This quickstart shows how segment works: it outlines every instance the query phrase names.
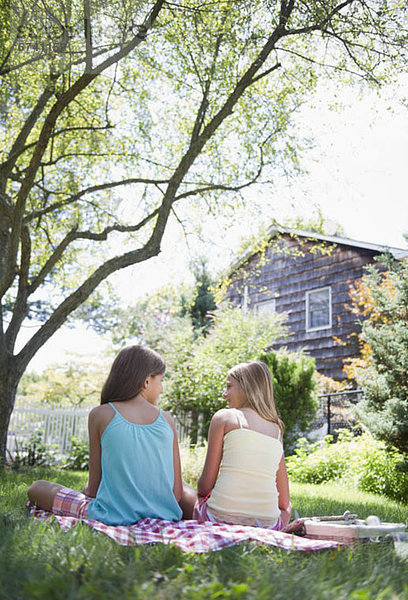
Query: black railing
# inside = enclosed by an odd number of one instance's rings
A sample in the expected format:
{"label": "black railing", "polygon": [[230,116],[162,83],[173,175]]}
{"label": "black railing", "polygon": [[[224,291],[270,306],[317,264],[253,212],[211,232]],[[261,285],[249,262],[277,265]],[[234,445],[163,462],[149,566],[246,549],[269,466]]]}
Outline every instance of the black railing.
{"label": "black railing", "polygon": [[337,437],[339,430],[346,428],[351,429],[356,423],[352,410],[352,406],[358,403],[363,398],[363,391],[360,389],[350,390],[323,394],[319,396],[320,403],[316,417],[312,427],[312,431],[325,429],[325,432],[322,431],[322,435],[331,434]]}

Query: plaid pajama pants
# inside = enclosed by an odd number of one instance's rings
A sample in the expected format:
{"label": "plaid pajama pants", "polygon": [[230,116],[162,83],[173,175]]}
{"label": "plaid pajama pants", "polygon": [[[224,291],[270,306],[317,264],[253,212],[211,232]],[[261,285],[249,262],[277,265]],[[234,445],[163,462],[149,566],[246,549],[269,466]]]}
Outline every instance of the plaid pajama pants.
{"label": "plaid pajama pants", "polygon": [[62,487],[57,493],[54,499],[52,510],[53,513],[60,516],[68,516],[80,519],[87,519],[88,515],[88,506],[92,498],[78,491],[76,491],[66,487]]}

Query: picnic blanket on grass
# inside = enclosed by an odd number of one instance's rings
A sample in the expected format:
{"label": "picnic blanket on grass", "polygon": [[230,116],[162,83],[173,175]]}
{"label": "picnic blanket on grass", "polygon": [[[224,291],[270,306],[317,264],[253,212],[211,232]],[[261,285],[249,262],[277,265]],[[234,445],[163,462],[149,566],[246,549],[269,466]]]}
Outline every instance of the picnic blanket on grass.
{"label": "picnic blanket on grass", "polygon": [[[131,525],[123,526],[111,526],[95,520],[85,519],[81,521],[95,530],[105,534],[119,544],[127,546],[156,543],[173,544],[183,551],[199,553],[219,550],[246,541],[254,541],[261,544],[274,546],[285,550],[314,551],[335,548],[339,546],[339,542],[303,538],[292,534],[275,531],[259,527],[232,525],[208,522],[200,523],[195,520],[189,520],[174,522],[158,519],[146,518]],[[68,531],[82,520],[73,517],[59,516],[29,505],[29,516],[40,521],[53,519],[64,531]]]}

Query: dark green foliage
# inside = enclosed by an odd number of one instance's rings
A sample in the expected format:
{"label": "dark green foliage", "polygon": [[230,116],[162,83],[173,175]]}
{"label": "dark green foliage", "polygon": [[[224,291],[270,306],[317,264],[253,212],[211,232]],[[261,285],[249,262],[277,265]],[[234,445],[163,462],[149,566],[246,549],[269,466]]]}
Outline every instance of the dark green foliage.
{"label": "dark green foliage", "polygon": [[380,494],[399,501],[405,501],[408,496],[408,475],[397,469],[403,455],[394,448],[388,450],[383,442],[377,442],[368,434],[355,438],[350,432],[345,432],[340,434],[338,443],[333,443],[333,436],[328,436],[323,440],[313,444],[309,443],[304,439],[300,440],[294,454],[287,459],[288,472],[292,480],[307,483],[317,483],[340,481],[354,489]]}
{"label": "dark green foliage", "polygon": [[65,470],[66,469],[81,471],[88,471],[89,467],[89,445],[88,441],[84,441],[77,438],[74,435],[71,439],[71,447],[68,456],[63,464]]}
{"label": "dark green foliage", "polygon": [[307,432],[315,416],[318,404],[318,399],[316,394],[315,365],[314,359],[301,353],[294,354],[281,350],[277,352],[271,351],[260,356],[270,369],[273,380],[275,402],[280,418],[284,421],[285,431],[285,447],[292,448],[300,432]]}
{"label": "dark green foliage", "polygon": [[16,444],[16,449],[11,459],[10,463],[12,467],[17,470],[21,467],[48,466],[56,464],[55,449],[53,446],[48,445],[43,442],[43,430],[37,430],[31,434],[28,440],[20,445]]}
{"label": "dark green foliage", "polygon": [[211,313],[216,309],[216,305],[214,295],[212,288],[213,283],[206,267],[206,263],[203,259],[194,270],[195,280],[195,292],[189,311],[193,326],[195,330],[204,334],[207,334],[213,320],[213,316]]}
{"label": "dark green foliage", "polygon": [[372,266],[368,271],[365,281],[371,293],[374,309],[370,317],[362,324],[362,338],[370,346],[371,352],[367,368],[357,370],[357,379],[364,391],[364,397],[357,410],[358,417],[378,439],[383,440],[388,444],[394,446],[405,455],[405,467],[408,471],[407,459],[408,455],[408,289],[408,265],[405,261],[398,263],[389,257],[385,257],[383,261],[389,269],[385,277],[377,273]]}
{"label": "dark green foliage", "polygon": [[285,447],[291,449],[300,433],[308,430],[316,412],[317,403],[314,360],[301,353],[291,354],[284,351],[265,353],[265,348],[271,346],[282,330],[282,321],[277,315],[272,318],[264,315],[246,314],[239,308],[217,310],[212,328],[205,338],[201,337],[180,349],[181,353],[178,362],[174,362],[166,388],[165,398],[166,406],[180,416],[187,411],[192,415],[192,428],[190,435],[195,443],[198,433],[204,438],[213,413],[226,406],[222,394],[228,370],[238,363],[250,360],[264,360],[270,368],[273,378],[275,399],[278,411],[285,425]]}
{"label": "dark green foliage", "polygon": [[209,423],[214,412],[226,406],[225,400],[222,395],[228,370],[238,363],[249,360],[256,360],[272,342],[282,336],[284,316],[280,315],[268,316],[251,313],[246,314],[241,309],[225,307],[215,313],[211,329],[206,337],[200,336],[196,339],[181,336],[175,343],[179,349],[179,357],[173,361],[163,400],[167,408],[182,417],[186,411],[192,416],[192,428],[190,432],[193,442],[197,440],[197,435],[206,436]]}

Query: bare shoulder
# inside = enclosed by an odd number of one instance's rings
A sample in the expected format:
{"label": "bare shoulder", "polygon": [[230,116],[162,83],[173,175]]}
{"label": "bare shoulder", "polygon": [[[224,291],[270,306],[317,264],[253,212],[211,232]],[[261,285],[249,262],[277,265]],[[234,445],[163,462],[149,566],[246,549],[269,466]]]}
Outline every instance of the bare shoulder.
{"label": "bare shoulder", "polygon": [[90,425],[95,427],[106,426],[112,419],[114,415],[114,411],[109,404],[104,404],[93,408],[90,412],[88,417]]}
{"label": "bare shoulder", "polygon": [[230,409],[224,408],[223,408],[214,413],[214,414],[211,420],[215,422],[225,422],[229,420],[230,416]]}
{"label": "bare shoulder", "polygon": [[101,404],[91,409],[89,416],[95,419],[102,418],[105,414],[106,416],[114,414],[114,410],[113,409],[109,404]]}
{"label": "bare shoulder", "polygon": [[229,427],[231,425],[233,417],[232,412],[234,412],[229,409],[220,409],[214,414],[211,420],[211,428],[225,427]]}
{"label": "bare shoulder", "polygon": [[174,418],[169,411],[167,411],[161,410],[161,413],[166,420],[173,429],[175,429],[175,422]]}

